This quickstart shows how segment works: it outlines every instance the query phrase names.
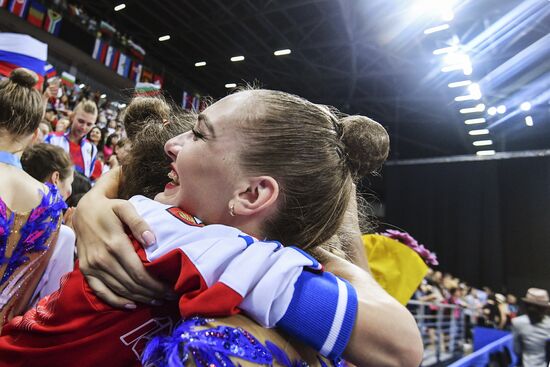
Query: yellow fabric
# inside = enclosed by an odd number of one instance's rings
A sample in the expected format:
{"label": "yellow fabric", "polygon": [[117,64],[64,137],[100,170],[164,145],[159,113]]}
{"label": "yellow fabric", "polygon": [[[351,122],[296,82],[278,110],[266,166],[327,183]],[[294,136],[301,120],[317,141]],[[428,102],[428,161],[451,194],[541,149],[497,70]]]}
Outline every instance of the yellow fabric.
{"label": "yellow fabric", "polygon": [[369,266],[374,278],[387,292],[404,305],[408,302],[420,284],[428,271],[428,267],[420,256],[415,251],[396,240],[380,235],[363,235],[362,237],[366,252]]}

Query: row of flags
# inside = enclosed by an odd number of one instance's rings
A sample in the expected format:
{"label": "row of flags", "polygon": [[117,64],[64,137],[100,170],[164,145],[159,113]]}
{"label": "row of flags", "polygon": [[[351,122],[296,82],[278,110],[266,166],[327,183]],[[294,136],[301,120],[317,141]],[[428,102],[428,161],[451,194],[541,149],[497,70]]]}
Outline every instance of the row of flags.
{"label": "row of flags", "polygon": [[94,48],[92,53],[92,57],[114,71],[119,75],[123,77],[128,78],[136,83],[142,82],[147,83],[153,83],[158,84],[162,87],[164,79],[161,75],[155,74],[150,70],[144,67],[140,61],[130,58],[130,56],[114,47],[109,44],[109,42],[98,37],[95,42]]}
{"label": "row of flags", "polygon": [[19,17],[27,20],[31,24],[39,28],[42,28],[48,32],[57,36],[59,35],[62,19],[61,14],[51,9],[49,9],[36,0],[0,0],[0,7],[7,8],[10,12]]}
{"label": "row of flags", "polygon": [[186,91],[183,91],[182,100],[182,107],[187,110],[191,110],[197,112],[204,110],[205,107],[206,109],[206,100],[199,95],[195,95],[191,94]]}

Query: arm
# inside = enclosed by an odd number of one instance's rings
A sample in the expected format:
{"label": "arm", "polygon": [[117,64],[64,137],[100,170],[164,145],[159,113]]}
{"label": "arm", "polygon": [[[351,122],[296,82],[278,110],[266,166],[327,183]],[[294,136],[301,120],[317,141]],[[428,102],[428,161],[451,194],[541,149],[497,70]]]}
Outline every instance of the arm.
{"label": "arm", "polygon": [[90,286],[101,299],[114,307],[132,309],[136,307],[134,301],[153,304],[160,304],[162,299],[173,297],[168,287],[158,282],[147,273],[133,248],[129,239],[124,230],[122,222],[126,223],[132,231],[134,237],[144,245],[150,245],[155,242],[154,236],[147,225],[136,213],[132,205],[124,200],[113,199],[117,196],[120,177],[120,169],[114,169],[102,177],[96,184],[92,190],[83,197],[79,203],[74,215],[73,224],[78,239],[77,244],[80,269],[85,276]]}

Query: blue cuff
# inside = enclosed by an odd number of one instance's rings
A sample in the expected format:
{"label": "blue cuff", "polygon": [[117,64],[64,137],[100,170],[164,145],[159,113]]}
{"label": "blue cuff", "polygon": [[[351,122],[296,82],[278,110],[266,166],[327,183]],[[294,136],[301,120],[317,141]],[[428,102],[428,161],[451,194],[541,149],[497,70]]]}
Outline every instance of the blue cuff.
{"label": "blue cuff", "polygon": [[348,343],[355,323],[358,305],[356,291],[348,282],[339,278],[328,272],[317,274],[304,270],[296,282],[292,300],[285,314],[276,325],[289,334],[314,348],[327,358],[334,359],[340,357]]}

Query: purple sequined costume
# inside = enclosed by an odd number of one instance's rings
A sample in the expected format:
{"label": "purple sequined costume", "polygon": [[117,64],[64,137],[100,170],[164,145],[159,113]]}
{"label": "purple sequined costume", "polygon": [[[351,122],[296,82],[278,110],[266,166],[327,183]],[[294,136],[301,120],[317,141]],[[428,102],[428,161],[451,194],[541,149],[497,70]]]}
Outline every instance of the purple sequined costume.
{"label": "purple sequined costume", "polygon": [[49,260],[62,218],[62,209],[67,207],[59,195],[57,188],[51,184],[46,184],[48,188],[48,193],[42,193],[42,200],[37,207],[26,213],[13,212],[0,197],[0,328],[14,316],[25,311],[35,288]]}

